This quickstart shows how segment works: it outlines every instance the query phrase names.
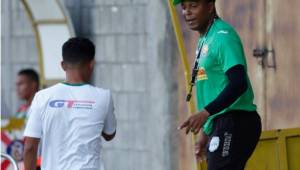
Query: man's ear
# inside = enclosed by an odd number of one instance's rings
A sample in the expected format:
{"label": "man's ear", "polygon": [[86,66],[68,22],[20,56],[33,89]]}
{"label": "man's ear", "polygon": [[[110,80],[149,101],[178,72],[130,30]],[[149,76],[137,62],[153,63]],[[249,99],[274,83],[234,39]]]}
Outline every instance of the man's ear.
{"label": "man's ear", "polygon": [[211,14],[215,12],[215,3],[213,2],[209,2],[208,7],[209,5],[209,13]]}
{"label": "man's ear", "polygon": [[63,62],[65,61],[61,61],[61,66],[64,71],[66,71],[67,67],[65,63]]}
{"label": "man's ear", "polygon": [[92,60],[89,64],[89,68],[92,69],[93,69],[95,64],[95,60]]}
{"label": "man's ear", "polygon": [[34,89],[36,91],[40,90],[39,89],[39,83],[38,82],[32,81],[31,84],[32,89]]}

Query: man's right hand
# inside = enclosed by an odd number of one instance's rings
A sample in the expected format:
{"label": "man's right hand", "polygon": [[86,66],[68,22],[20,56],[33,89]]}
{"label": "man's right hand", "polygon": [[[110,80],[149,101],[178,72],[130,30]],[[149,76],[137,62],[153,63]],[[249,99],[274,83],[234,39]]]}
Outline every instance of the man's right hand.
{"label": "man's right hand", "polygon": [[201,129],[199,133],[199,139],[197,143],[195,145],[195,155],[198,161],[203,162],[201,161],[205,160],[206,156],[205,157],[206,151],[206,147],[208,140],[208,136],[205,134],[204,133],[202,129]]}

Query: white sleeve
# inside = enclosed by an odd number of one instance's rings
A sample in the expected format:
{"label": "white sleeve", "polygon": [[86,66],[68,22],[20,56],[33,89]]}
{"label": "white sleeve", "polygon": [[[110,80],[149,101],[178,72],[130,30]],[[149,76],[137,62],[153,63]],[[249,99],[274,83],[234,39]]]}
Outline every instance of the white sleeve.
{"label": "white sleeve", "polygon": [[116,123],[117,125],[116,118],[114,112],[114,106],[112,96],[110,92],[109,93],[109,100],[107,114],[105,119],[103,131],[105,134],[109,134],[109,135],[114,133],[116,130]]}
{"label": "white sleeve", "polygon": [[41,102],[37,92],[34,98],[27,114],[29,115],[29,118],[24,132],[24,136],[27,137],[41,138],[42,134],[42,121],[41,116],[43,109],[43,108],[40,102]]}

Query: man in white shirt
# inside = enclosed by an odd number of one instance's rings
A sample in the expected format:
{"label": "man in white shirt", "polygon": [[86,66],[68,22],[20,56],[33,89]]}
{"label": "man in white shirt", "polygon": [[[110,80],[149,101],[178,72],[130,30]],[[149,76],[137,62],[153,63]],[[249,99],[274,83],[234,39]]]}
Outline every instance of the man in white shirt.
{"label": "man in white shirt", "polygon": [[40,91],[35,96],[29,110],[29,119],[24,133],[25,139],[25,145],[24,158],[26,170],[34,170],[36,167],[36,160],[39,141],[42,140],[42,170],[80,170],[84,169],[95,170],[103,170],[103,164],[101,160],[101,136],[108,141],[113,139],[116,133],[116,122],[112,97],[110,91],[93,86],[88,83],[91,77],[94,66],[95,46],[91,41],[85,38],[72,38],[63,44],[62,51],[63,60],[61,64],[66,73],[66,81]]}

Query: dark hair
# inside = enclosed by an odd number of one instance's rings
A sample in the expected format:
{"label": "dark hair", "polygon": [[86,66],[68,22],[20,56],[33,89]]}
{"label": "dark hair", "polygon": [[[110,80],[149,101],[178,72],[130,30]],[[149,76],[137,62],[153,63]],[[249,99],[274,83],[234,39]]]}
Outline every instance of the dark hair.
{"label": "dark hair", "polygon": [[63,44],[62,51],[63,61],[67,63],[74,64],[80,64],[88,62],[93,60],[95,56],[95,47],[93,43],[88,39],[87,38],[73,37],[75,38],[71,38]]}
{"label": "dark hair", "polygon": [[38,73],[34,70],[29,68],[30,69],[23,69],[18,72],[18,75],[22,75],[26,76],[35,82],[39,85],[39,77]]}

